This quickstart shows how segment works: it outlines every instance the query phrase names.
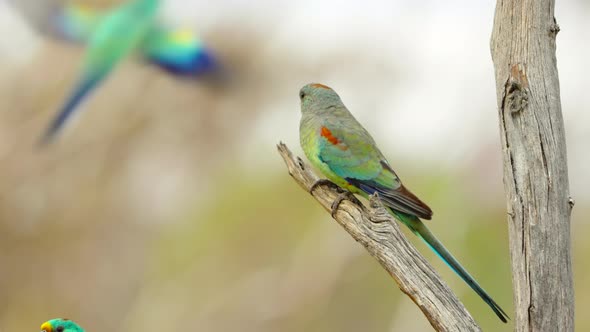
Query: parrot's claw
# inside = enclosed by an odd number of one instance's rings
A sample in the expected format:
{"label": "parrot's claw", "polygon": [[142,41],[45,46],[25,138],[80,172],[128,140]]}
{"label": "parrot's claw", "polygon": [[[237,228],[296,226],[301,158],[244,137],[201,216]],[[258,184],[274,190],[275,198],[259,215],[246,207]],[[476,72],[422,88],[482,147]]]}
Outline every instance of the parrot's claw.
{"label": "parrot's claw", "polygon": [[341,193],[340,193],[334,202],[332,203],[331,208],[331,214],[332,218],[335,218],[336,214],[337,211],[340,205],[344,200],[348,200],[356,204],[361,204],[360,202],[354,194],[349,191],[345,191]]}
{"label": "parrot's claw", "polygon": [[354,194],[349,191],[344,189],[333,182],[327,179],[320,179],[311,186],[309,190],[310,194],[313,194],[314,191],[318,186],[325,185],[332,188],[336,190],[339,194],[331,206],[331,217],[335,218],[336,213],[340,205],[344,200],[348,200],[356,204],[361,204]]}
{"label": "parrot's claw", "polygon": [[319,179],[311,186],[309,190],[310,194],[312,194],[317,187],[322,185],[326,185],[337,190],[339,193],[343,193],[345,191],[344,190],[333,182],[327,179]]}

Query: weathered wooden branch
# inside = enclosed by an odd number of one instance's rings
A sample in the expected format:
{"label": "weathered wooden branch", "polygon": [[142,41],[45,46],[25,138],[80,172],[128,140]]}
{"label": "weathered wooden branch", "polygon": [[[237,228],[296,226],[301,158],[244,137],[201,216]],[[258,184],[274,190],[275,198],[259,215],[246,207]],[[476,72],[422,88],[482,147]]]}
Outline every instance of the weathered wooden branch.
{"label": "weathered wooden branch", "polygon": [[[436,331],[477,331],[481,330],[464,306],[432,267],[407,240],[392,217],[383,207],[376,197],[372,197],[370,201],[370,207],[346,200],[340,204],[334,216],[336,221],[358,242],[362,244],[365,248],[395,280],[402,291],[410,297],[422,311]],[[289,149],[281,142],[278,149],[286,164],[290,174],[301,187],[308,193],[318,178],[309,167],[299,158],[295,159]],[[311,194],[326,210],[331,211],[332,204],[338,197],[340,193],[333,187],[326,185],[320,185],[315,187]]]}
{"label": "weathered wooden branch", "polygon": [[503,0],[497,2],[491,45],[492,56],[495,68],[497,98],[503,154],[505,191],[507,200],[515,308],[516,312],[515,325],[516,331],[574,331],[574,296],[570,247],[570,216],[573,205],[569,192],[564,124],[561,111],[559,83],[555,52],[556,46],[555,40],[559,29],[554,17],[554,0]]}

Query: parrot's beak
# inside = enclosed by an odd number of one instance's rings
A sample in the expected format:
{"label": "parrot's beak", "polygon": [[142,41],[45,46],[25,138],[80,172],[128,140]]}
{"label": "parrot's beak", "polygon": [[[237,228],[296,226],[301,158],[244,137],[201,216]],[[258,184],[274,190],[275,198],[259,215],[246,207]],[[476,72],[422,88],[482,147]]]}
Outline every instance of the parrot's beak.
{"label": "parrot's beak", "polygon": [[42,324],[40,328],[42,332],[53,332],[53,328],[49,322],[46,322]]}

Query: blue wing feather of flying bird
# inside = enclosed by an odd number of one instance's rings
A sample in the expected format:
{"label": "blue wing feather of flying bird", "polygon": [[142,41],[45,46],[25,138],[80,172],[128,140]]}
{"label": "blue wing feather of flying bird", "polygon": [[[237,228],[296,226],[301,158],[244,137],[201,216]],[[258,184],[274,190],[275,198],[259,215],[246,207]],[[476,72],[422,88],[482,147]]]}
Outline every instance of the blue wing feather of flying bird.
{"label": "blue wing feather of flying bird", "polygon": [[192,31],[184,29],[169,29],[161,27],[155,27],[144,42],[143,52],[148,60],[168,71],[178,75],[197,76],[217,69],[218,65],[213,54]]}

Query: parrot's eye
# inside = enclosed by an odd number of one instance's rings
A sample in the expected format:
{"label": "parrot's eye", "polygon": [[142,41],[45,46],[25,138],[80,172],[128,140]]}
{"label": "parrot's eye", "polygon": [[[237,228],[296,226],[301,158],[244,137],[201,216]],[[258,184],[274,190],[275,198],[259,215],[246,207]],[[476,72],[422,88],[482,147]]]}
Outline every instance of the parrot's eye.
{"label": "parrot's eye", "polygon": [[299,95],[300,99],[303,99],[305,97],[305,93],[302,91],[300,91]]}
{"label": "parrot's eye", "polygon": [[57,332],[63,332],[64,331],[64,327],[62,326],[58,326],[56,329]]}

